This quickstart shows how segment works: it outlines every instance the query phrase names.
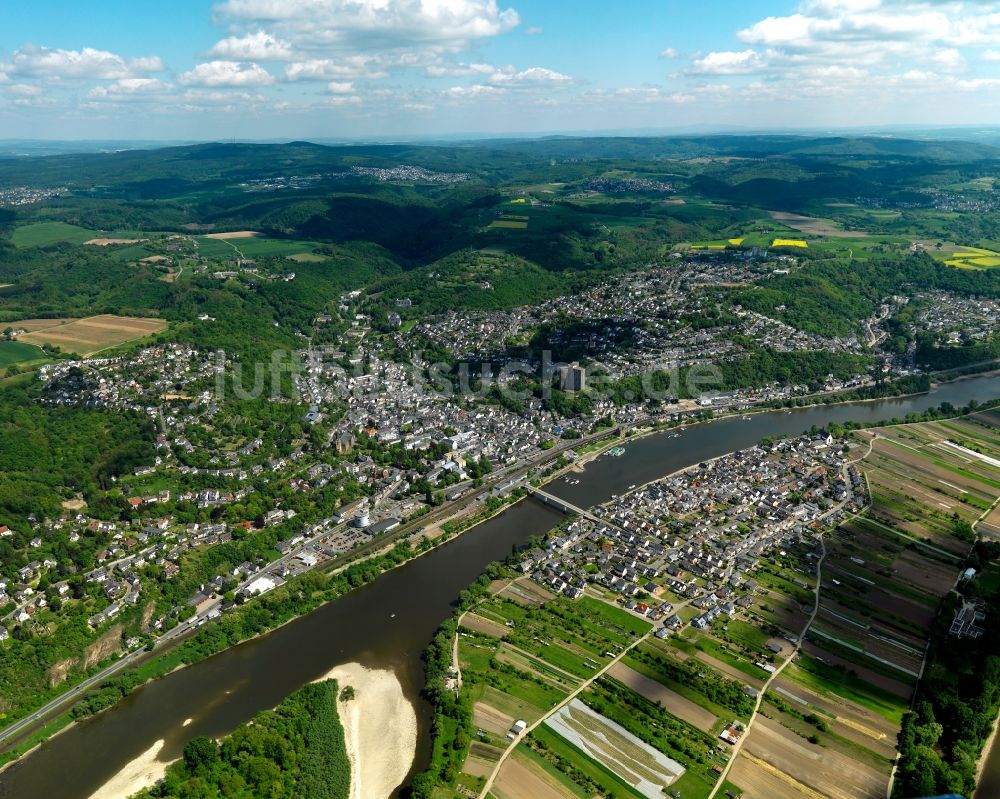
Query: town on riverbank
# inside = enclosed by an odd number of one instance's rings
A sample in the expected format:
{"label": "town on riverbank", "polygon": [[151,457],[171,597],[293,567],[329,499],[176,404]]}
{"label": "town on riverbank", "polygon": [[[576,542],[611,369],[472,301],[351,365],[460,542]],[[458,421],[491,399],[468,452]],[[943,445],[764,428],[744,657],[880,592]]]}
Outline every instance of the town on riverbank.
{"label": "town on riverbank", "polygon": [[[573,797],[598,793],[635,797],[803,795],[849,799],[915,795],[932,779],[958,779],[969,793],[979,777],[975,764],[948,755],[959,745],[980,755],[999,707],[992,701],[972,729],[946,721],[949,700],[992,694],[992,677],[977,674],[993,650],[981,642],[1000,565],[996,561],[1000,416],[987,412],[955,419],[777,440],[701,463],[632,490],[567,521],[481,587],[447,630],[455,645],[437,702],[440,713],[469,734],[458,754],[451,754],[452,733],[443,732],[427,782],[440,796]],[[945,748],[937,765],[921,758],[911,742],[934,724]]]}

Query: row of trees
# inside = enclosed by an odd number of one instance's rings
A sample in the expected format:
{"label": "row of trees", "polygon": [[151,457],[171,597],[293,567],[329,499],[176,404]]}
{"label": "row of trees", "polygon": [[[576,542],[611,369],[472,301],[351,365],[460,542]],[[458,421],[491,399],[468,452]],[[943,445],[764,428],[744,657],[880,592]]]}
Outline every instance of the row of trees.
{"label": "row of trees", "polygon": [[494,563],[487,566],[484,572],[471,587],[461,592],[454,616],[441,625],[424,654],[426,682],[425,695],[433,707],[431,731],[432,739],[431,760],[426,770],[415,777],[411,786],[411,799],[432,799],[436,786],[453,784],[464,762],[474,729],[472,722],[472,700],[468,690],[457,693],[445,688],[445,678],[452,665],[452,647],[458,626],[457,619],[487,594],[489,583],[509,573],[501,564]]}

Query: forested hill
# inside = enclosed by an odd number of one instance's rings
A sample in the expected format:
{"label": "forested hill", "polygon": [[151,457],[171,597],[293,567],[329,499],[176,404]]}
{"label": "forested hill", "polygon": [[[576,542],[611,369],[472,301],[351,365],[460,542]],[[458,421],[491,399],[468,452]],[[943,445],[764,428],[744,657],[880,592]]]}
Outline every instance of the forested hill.
{"label": "forested hill", "polygon": [[830,161],[884,159],[962,164],[1000,160],[1000,147],[961,141],[920,141],[882,137],[813,137],[782,135],[729,136],[681,137],[555,137],[526,140],[489,140],[450,144],[323,145],[302,141],[281,144],[209,143],[148,149],[129,149],[108,153],[77,153],[35,157],[0,159],[0,184],[75,185],[159,186],[163,197],[174,196],[186,186],[215,184],[287,174],[291,171],[349,170],[352,166],[385,167],[408,164],[435,170],[466,171],[479,178],[503,177],[514,179],[528,176],[526,170],[541,168],[552,159],[567,161],[655,161],[664,159],[729,158]]}

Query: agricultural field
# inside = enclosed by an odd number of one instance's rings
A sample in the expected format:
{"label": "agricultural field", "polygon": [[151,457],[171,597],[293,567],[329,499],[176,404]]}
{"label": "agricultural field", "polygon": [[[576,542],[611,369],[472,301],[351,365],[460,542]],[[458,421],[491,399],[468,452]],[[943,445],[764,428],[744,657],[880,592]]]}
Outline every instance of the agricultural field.
{"label": "agricultural field", "polygon": [[604,763],[619,777],[631,785],[648,799],[657,799],[662,793],[664,786],[670,786],[684,774],[686,768],[652,747],[616,723],[596,712],[578,699],[574,699],[545,720],[546,725],[563,738],[595,759]]}
{"label": "agricultural field", "polygon": [[804,796],[827,799],[884,799],[888,780],[888,767],[883,772],[831,747],[812,744],[808,739],[776,720],[763,718],[752,730],[731,772],[732,780],[745,789],[744,799],[771,799],[776,796],[785,797]]}
{"label": "agricultural field", "polygon": [[813,217],[784,212],[768,211],[770,218],[794,230],[814,236],[837,238],[864,238],[869,235],[865,232],[853,230],[846,230],[838,223],[830,219]]}
{"label": "agricultural field", "polygon": [[258,231],[246,230],[234,231],[204,234],[201,238],[218,240],[241,239],[261,237],[263,234]]}
{"label": "agricultural field", "polygon": [[536,607],[555,598],[555,595],[528,579],[523,578],[508,585],[504,585],[499,592],[500,596],[510,599],[519,604],[532,607]]}
{"label": "agricultural field", "polygon": [[719,718],[709,710],[651,678],[647,677],[624,663],[620,662],[607,672],[612,677],[654,703],[659,703],[670,713],[680,719],[705,732],[709,732],[717,725]]}
{"label": "agricultural field", "polygon": [[1000,252],[991,249],[954,245],[945,245],[940,249],[935,248],[930,250],[933,257],[949,266],[961,269],[976,270],[992,269],[1000,266]]}
{"label": "agricultural field", "polygon": [[253,231],[241,231],[243,232],[211,234],[193,237],[199,254],[210,257],[229,258],[234,256],[247,259],[274,257],[279,258],[292,258],[296,260],[325,260],[322,256],[309,257],[319,245],[315,242],[299,240],[267,238]]}
{"label": "agricultural field", "polygon": [[110,237],[95,237],[82,243],[87,246],[98,246],[105,247],[127,245],[134,245],[144,243],[148,239],[138,238]]}
{"label": "agricultural field", "polygon": [[35,363],[47,361],[48,357],[37,345],[14,341],[1,341],[0,346],[0,371],[5,370],[12,365],[26,363]]}
{"label": "agricultural field", "polygon": [[[837,529],[827,535],[818,610],[795,658],[768,687],[760,714],[729,774],[748,799],[795,796],[835,799],[884,798],[899,729],[921,673],[927,645],[927,632],[936,616],[939,602],[955,585],[973,537],[973,526],[986,519],[1000,495],[1000,426],[995,414],[985,413],[959,419],[889,427],[855,433],[861,443],[872,449],[857,466],[870,486],[872,505],[864,514],[844,520]],[[769,565],[767,576],[755,575],[772,607],[781,593],[801,605],[800,587],[789,583],[787,569],[776,576]],[[739,629],[727,636],[749,646],[756,643],[752,634]],[[773,613],[762,614],[759,603],[750,612],[766,623],[777,623]],[[987,573],[982,579],[1000,579]]]}
{"label": "agricultural field", "polygon": [[990,508],[1000,495],[1000,470],[996,465],[1000,452],[1000,428],[995,417],[987,416],[913,425],[902,425],[858,435],[871,444],[872,452],[864,461],[864,470],[873,498],[872,519],[902,534],[960,558],[966,554],[972,541],[971,525]]}
{"label": "agricultural field", "polygon": [[[457,783],[474,792],[491,771],[508,743],[508,732],[516,721],[542,722],[501,766],[491,795],[511,799],[533,799],[537,796],[588,797],[600,792],[635,799],[661,795],[666,784],[695,799],[706,798],[714,782],[714,728],[721,728],[720,717],[733,718],[735,713],[685,685],[668,686],[649,675],[657,671],[645,661],[654,657],[636,654],[637,669],[621,661],[605,676],[585,686],[610,657],[652,630],[649,622],[614,604],[588,595],[576,601],[552,597],[542,605],[530,582],[523,580],[493,586],[496,593],[462,618],[457,645],[464,688],[473,707],[473,724],[478,733]],[[742,691],[735,682],[721,678],[699,678],[711,695],[719,697],[719,684],[730,685],[730,695]],[[653,640],[639,645],[655,653]],[[572,703],[563,701],[585,685]],[[685,679],[695,671],[684,670]],[[749,699],[741,694],[743,707]]]}
{"label": "agricultural field", "polygon": [[493,786],[492,795],[499,799],[523,799],[527,797],[542,799],[573,799],[584,796],[576,790],[576,786],[566,779],[543,760],[529,751],[518,749],[503,765]]}
{"label": "agricultural field", "polygon": [[[845,518],[820,543],[808,536],[760,559],[750,574],[756,586],[747,607],[706,627],[642,640],[604,675],[583,687],[569,705],[558,700],[586,681],[604,646],[589,623],[619,638],[606,646],[610,655],[640,631],[623,622],[635,616],[595,612],[599,606],[615,612],[614,599],[594,586],[580,603],[569,605],[562,625],[545,618],[550,612],[560,619],[562,599],[540,604],[527,597],[530,584],[519,580],[479,608],[469,622],[496,662],[532,678],[532,690],[516,686],[482,695],[475,718],[497,736],[517,718],[540,723],[520,745],[492,795],[509,798],[592,796],[602,791],[633,798],[680,790],[683,797],[706,797],[728,763],[726,788],[749,799],[800,796],[822,799],[880,799],[886,795],[900,727],[922,671],[929,630],[941,600],[955,585],[977,525],[989,529],[1000,493],[1000,414],[982,413],[968,417],[856,432],[857,476],[873,505]],[[730,765],[731,750],[717,738],[733,721],[745,724],[755,719]],[[554,714],[530,693],[543,687],[552,691]],[[680,618],[689,622],[696,608],[675,597]],[[1000,582],[1000,571],[986,572],[978,579]],[[685,769],[670,778],[670,761]]]}
{"label": "agricultural field", "polygon": [[519,216],[505,215],[502,217],[494,220],[490,223],[489,228],[494,229],[507,229],[524,230],[528,228],[529,224],[527,217]]}
{"label": "agricultural field", "polygon": [[101,234],[96,231],[61,222],[40,222],[17,226],[11,234],[11,241],[17,248],[26,248],[41,247],[62,242],[81,245]]}
{"label": "agricultural field", "polygon": [[[84,355],[88,355],[115,346],[152,335],[165,329],[167,325],[163,320],[150,318],[126,317],[105,314],[81,319],[29,320],[33,329],[18,336],[18,341],[29,344],[57,346],[63,351]],[[29,323],[11,322],[11,327]]]}

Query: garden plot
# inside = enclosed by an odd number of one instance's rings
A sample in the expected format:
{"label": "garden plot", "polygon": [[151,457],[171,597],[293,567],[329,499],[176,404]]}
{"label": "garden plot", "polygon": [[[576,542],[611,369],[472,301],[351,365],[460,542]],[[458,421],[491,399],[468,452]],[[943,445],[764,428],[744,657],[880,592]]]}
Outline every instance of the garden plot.
{"label": "garden plot", "polygon": [[669,786],[685,773],[684,767],[639,739],[619,725],[596,713],[579,700],[575,699],[544,721],[545,725],[599,762],[649,799],[661,799],[664,787]]}

